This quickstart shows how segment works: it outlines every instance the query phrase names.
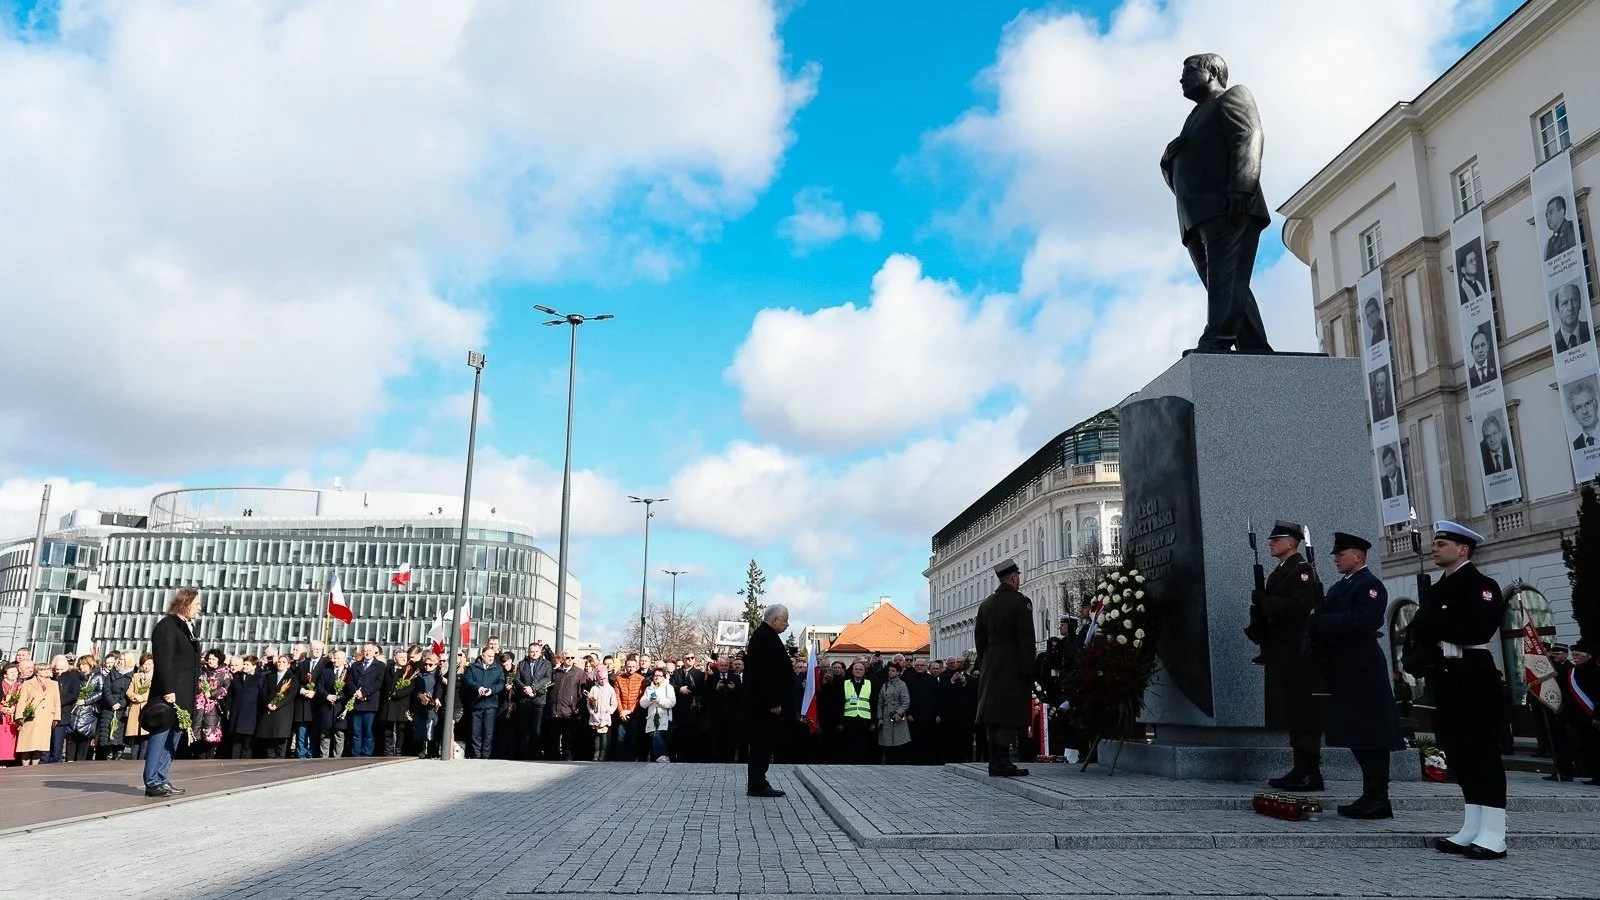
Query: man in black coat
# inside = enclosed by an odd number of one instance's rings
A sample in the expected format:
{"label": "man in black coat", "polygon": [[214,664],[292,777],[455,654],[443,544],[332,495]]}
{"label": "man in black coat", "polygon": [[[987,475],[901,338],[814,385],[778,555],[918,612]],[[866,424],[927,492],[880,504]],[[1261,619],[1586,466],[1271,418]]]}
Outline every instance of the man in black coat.
{"label": "man in black coat", "polygon": [[789,610],[779,603],[764,610],[762,624],[751,634],[745,654],[745,685],[747,705],[746,721],[750,747],[747,765],[747,796],[769,798],[782,797],[785,793],[768,784],[767,771],[773,754],[775,737],[787,733],[793,715],[793,672],[789,657],[780,636],[788,628]]}
{"label": "man in black coat", "polygon": [[349,679],[350,685],[350,695],[356,702],[350,715],[351,729],[352,755],[356,757],[372,757],[374,750],[374,725],[382,698],[386,667],[376,659],[378,648],[376,644],[369,642],[362,645],[361,659],[351,667]]}
{"label": "man in black coat", "polygon": [[230,758],[239,759],[250,758],[253,754],[254,736],[256,732],[261,709],[264,704],[261,694],[265,679],[265,675],[256,671],[257,658],[252,655],[245,657],[241,671],[235,674],[228,691],[229,707],[228,718],[233,746],[228,752]]}
{"label": "man in black coat", "polygon": [[1348,533],[1334,532],[1333,561],[1342,578],[1328,589],[1320,611],[1312,620],[1310,644],[1314,660],[1321,665],[1329,695],[1324,708],[1325,741],[1328,745],[1350,748],[1363,772],[1363,791],[1359,799],[1336,809],[1341,816],[1359,819],[1390,819],[1393,814],[1388,794],[1389,752],[1403,749],[1387,659],[1378,641],[1389,601],[1385,586],[1366,566],[1370,542]]}
{"label": "man in black coat", "polygon": [[151,635],[153,664],[150,699],[141,717],[141,724],[149,732],[144,770],[146,797],[171,797],[185,792],[171,784],[169,774],[172,758],[186,733],[178,724],[176,710],[185,710],[192,720],[195,711],[199,666],[199,644],[194,635],[193,622],[200,614],[201,602],[197,589],[185,587],[177,590],[169,603],[166,614],[155,626]]}
{"label": "man in black coat", "polygon": [[1221,57],[1210,53],[1188,57],[1179,80],[1185,97],[1196,103],[1178,136],[1168,146],[1160,162],[1163,176],[1175,195],[1182,238],[1208,296],[1207,324],[1195,351],[1272,353],[1249,283],[1261,232],[1271,220],[1259,183],[1264,139],[1254,98],[1244,85],[1228,86],[1228,69]]}
{"label": "man in black coat", "polygon": [[1279,520],[1268,537],[1268,550],[1280,563],[1267,578],[1259,603],[1264,618],[1259,635],[1265,674],[1265,722],[1268,729],[1288,732],[1295,762],[1289,774],[1270,780],[1269,785],[1280,790],[1319,791],[1325,788],[1320,769],[1321,715],[1314,695],[1317,671],[1302,652],[1309,618],[1322,600],[1322,587],[1315,570],[1300,552],[1305,530],[1298,524]]}
{"label": "man in black coat", "polygon": [[677,695],[669,730],[669,743],[674,761],[687,762],[705,761],[702,734],[705,714],[704,701],[705,674],[697,667],[698,657],[694,652],[684,654],[682,665],[673,672],[669,679],[669,686]]}
{"label": "man in black coat", "polygon": [[343,708],[352,690],[344,651],[334,651],[328,663],[320,668],[315,685],[317,693],[315,709],[317,727],[320,738],[320,756],[326,758],[341,758],[344,754],[348,722]]}
{"label": "man in black coat", "polygon": [[540,758],[541,740],[548,695],[552,681],[552,665],[545,655],[544,641],[535,639],[527,648],[525,658],[518,663],[513,688],[523,759],[531,760]]}
{"label": "man in black coat", "polygon": [[911,700],[909,715],[911,742],[911,759],[914,765],[934,765],[938,758],[938,727],[940,716],[940,697],[941,685],[939,679],[928,672],[928,662],[926,658],[916,658],[910,677],[905,679]]}
{"label": "man in black coat", "polygon": [[[295,756],[306,760],[320,754],[321,732],[318,724],[317,705],[317,683],[323,667],[329,663],[325,655],[325,644],[319,640],[310,641],[308,654],[297,662],[291,670],[296,685],[294,702]],[[264,671],[270,671],[271,661],[262,660]]]}
{"label": "man in black coat", "polygon": [[1471,560],[1483,537],[1452,521],[1439,521],[1433,543],[1431,560],[1446,571],[1428,592],[1410,626],[1410,638],[1426,655],[1427,676],[1432,685],[1436,707],[1433,719],[1438,742],[1464,797],[1464,825],[1456,835],[1435,841],[1437,851],[1477,859],[1504,858],[1507,784],[1499,741],[1506,711],[1504,683],[1490,648],[1499,635],[1507,606],[1497,582],[1477,570]]}
{"label": "man in black coat", "polygon": [[742,730],[741,724],[745,711],[744,681],[742,673],[733,671],[733,659],[729,657],[713,660],[714,672],[709,675],[706,688],[711,726],[712,762],[735,763]]}

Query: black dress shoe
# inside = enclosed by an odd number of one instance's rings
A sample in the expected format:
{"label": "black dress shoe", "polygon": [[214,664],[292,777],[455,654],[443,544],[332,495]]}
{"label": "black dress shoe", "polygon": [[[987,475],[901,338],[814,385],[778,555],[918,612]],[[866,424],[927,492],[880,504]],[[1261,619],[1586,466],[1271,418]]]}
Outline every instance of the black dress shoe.
{"label": "black dress shoe", "polygon": [[1557,773],[1549,775],[1543,777],[1543,780],[1555,782],[1569,782],[1573,781],[1573,776],[1569,775],[1562,775]]}
{"label": "black dress shoe", "polygon": [[991,777],[1023,777],[1029,774],[1027,769],[1020,768],[1009,762],[1005,764],[994,768],[989,773]]}
{"label": "black dress shoe", "polygon": [[784,791],[767,786],[765,787],[747,790],[747,796],[763,798],[776,798],[786,796]]}
{"label": "black dress shoe", "polygon": [[153,787],[146,787],[144,796],[154,798],[162,798],[174,796],[172,788],[166,784]]}
{"label": "black dress shoe", "polygon": [[1302,774],[1297,778],[1293,777],[1293,773],[1282,778],[1269,781],[1269,785],[1281,790],[1292,791],[1314,792],[1324,790],[1324,781],[1319,771],[1310,773]]}
{"label": "black dress shoe", "polygon": [[1507,856],[1507,851],[1503,850],[1496,851],[1480,846],[1476,844],[1472,844],[1464,851],[1464,855],[1469,859],[1476,860],[1487,860],[1502,859]]}
{"label": "black dress shoe", "polygon": [[1434,843],[1434,849],[1439,852],[1451,855],[1465,855],[1468,851],[1468,846],[1461,845],[1447,838],[1437,838]]}
{"label": "black dress shoe", "polygon": [[1269,779],[1268,783],[1269,787],[1282,790],[1288,788],[1290,784],[1296,783],[1305,776],[1297,766],[1285,775],[1275,778]]}
{"label": "black dress shoe", "polygon": [[170,783],[168,783],[162,786],[168,791],[169,795],[176,796],[186,794],[186,790],[175,786]]}
{"label": "black dress shoe", "polygon": [[1392,805],[1387,798],[1368,798],[1364,797],[1350,804],[1339,806],[1336,811],[1342,817],[1361,820],[1388,819],[1393,817]]}

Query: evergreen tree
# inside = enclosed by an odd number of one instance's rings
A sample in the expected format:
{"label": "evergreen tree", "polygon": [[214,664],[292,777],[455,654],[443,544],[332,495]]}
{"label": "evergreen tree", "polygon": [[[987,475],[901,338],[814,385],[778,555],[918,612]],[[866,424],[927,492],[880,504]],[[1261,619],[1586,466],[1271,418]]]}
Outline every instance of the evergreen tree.
{"label": "evergreen tree", "polygon": [[1572,610],[1582,638],[1591,641],[1600,639],[1600,504],[1594,484],[1585,484],[1581,489],[1577,531],[1572,539],[1562,538],[1561,543],[1563,560],[1567,568],[1570,585]]}
{"label": "evergreen tree", "polygon": [[800,650],[794,634],[791,630],[786,640],[786,648],[790,656],[793,657],[800,655]]}
{"label": "evergreen tree", "polygon": [[746,587],[738,592],[744,599],[743,617],[753,631],[762,624],[763,604],[761,599],[765,592],[765,575],[753,558],[748,565]]}

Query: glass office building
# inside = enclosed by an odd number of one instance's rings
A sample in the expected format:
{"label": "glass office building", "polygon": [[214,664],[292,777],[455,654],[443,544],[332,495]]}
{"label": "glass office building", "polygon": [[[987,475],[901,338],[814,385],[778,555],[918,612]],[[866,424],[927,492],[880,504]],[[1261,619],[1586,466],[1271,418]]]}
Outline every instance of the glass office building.
{"label": "glass office building", "polygon": [[[168,492],[153,499],[147,530],[109,536],[101,553],[103,605],[92,626],[94,642],[102,648],[143,646],[176,588],[191,584],[202,591],[205,612],[196,627],[202,645],[234,653],[257,652],[263,647],[325,637],[336,647],[374,641],[386,648],[422,642],[437,617],[449,618],[456,589],[456,558],[460,533],[460,499],[440,495],[273,488],[206,488]],[[554,643],[557,562],[537,547],[532,526],[502,517],[492,505],[474,502],[466,535],[465,587],[471,610],[471,642],[478,645],[494,634],[513,652],[537,637]],[[326,618],[329,580],[335,571],[355,620],[348,625]],[[577,640],[581,592],[578,580],[569,577],[565,635],[568,644]],[[393,578],[408,563],[410,583],[397,586]]]}

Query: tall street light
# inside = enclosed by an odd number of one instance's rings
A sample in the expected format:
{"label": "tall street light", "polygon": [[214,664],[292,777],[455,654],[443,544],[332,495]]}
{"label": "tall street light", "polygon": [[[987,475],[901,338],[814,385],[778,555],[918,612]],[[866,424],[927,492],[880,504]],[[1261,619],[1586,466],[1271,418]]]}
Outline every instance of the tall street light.
{"label": "tall street light", "polygon": [[537,305],[533,309],[555,318],[543,323],[547,326],[571,325],[569,360],[569,388],[568,392],[561,516],[560,524],[554,653],[563,654],[568,569],[569,526],[570,522],[573,416],[576,374],[576,357],[578,342],[578,328],[586,322],[613,319],[614,315],[606,314],[588,317],[579,314],[561,313],[549,307]]}
{"label": "tall street light", "polygon": [[662,569],[663,573],[668,574],[672,577],[671,602],[671,608],[674,616],[676,612],[676,604],[675,600],[676,590],[676,581],[678,576],[682,574],[686,574],[687,570],[674,570]]}
{"label": "tall street light", "polygon": [[[461,610],[466,595],[465,568],[475,446],[476,423],[482,374],[486,359],[484,354],[469,350],[467,363],[475,371],[473,394],[469,424],[469,438],[456,565],[455,586],[448,656],[443,667],[453,681],[457,676],[453,669],[460,647]],[[454,741],[449,728],[453,722],[457,690],[445,691],[444,724],[444,738],[441,742],[441,758],[447,761],[454,758]]]}
{"label": "tall street light", "polygon": [[640,626],[640,653],[645,649],[645,628],[648,575],[648,560],[650,521],[653,516],[652,505],[657,502],[667,502],[669,498],[656,498],[640,497],[629,495],[629,502],[644,504],[645,509],[644,554],[642,572]]}

